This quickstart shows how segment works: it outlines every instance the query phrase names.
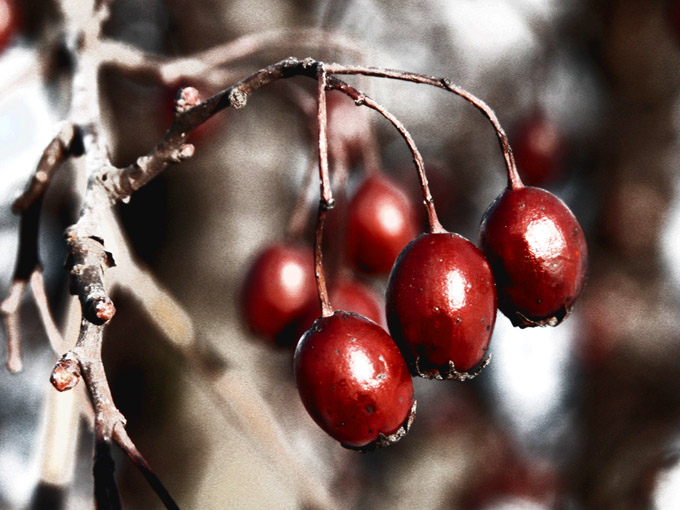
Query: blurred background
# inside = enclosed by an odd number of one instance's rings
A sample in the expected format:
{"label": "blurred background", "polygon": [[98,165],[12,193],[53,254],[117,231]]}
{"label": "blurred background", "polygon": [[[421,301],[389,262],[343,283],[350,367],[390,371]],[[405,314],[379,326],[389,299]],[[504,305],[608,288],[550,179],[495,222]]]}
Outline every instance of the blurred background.
{"label": "blurred background", "polygon": [[[290,29],[290,39],[229,62],[222,76],[200,76],[172,86],[109,68],[102,74],[102,104],[115,165],[126,166],[153,147],[171,123],[173,95],[180,85],[194,85],[205,97],[266,65],[290,55],[405,70],[446,77],[489,103],[510,136],[524,181],[551,190],[570,206],[588,235],[590,276],[570,318],[557,328],[517,329],[499,312],[491,346],[493,362],[476,380],[464,383],[414,380],[419,412],[410,433],[395,446],[366,455],[345,450],[316,426],[300,404],[292,374],[292,351],[250,333],[239,315],[238,295],[245,275],[260,248],[282,239],[316,151],[307,108],[316,85],[302,78],[258,90],[243,110],[223,112],[192,136],[197,156],[168,170],[119,209],[137,255],[193,318],[198,339],[221,353],[233,378],[230,396],[253,403],[251,415],[238,406],[226,411],[126,292],[114,296],[119,313],[106,332],[104,359],[116,402],[128,419],[128,431],[182,508],[306,508],[315,483],[323,483],[340,509],[678,509],[680,504],[680,137],[680,2],[673,0],[441,0],[255,1],[115,0],[105,34],[160,56],[183,56],[254,33]],[[493,130],[477,110],[451,94],[403,82],[347,78],[401,119],[423,153],[442,225],[476,242],[480,216],[506,184],[503,161]],[[18,220],[9,210],[69,106],[68,60],[62,55],[45,53],[46,41],[58,21],[51,1],[16,1],[20,20],[0,58],[0,147],[4,147],[0,175],[0,294],[7,294],[14,265]],[[0,370],[0,508],[91,508],[92,435],[81,426],[72,485],[49,504],[41,500],[40,465],[44,461],[48,378],[55,359],[28,299],[23,312],[25,371],[17,376]],[[42,222],[42,257],[55,315],[63,325],[67,295],[62,231],[77,215],[70,186],[74,175],[61,171],[49,193]],[[419,200],[415,173],[406,145],[382,118],[356,109],[331,127],[330,140],[350,138],[358,123],[369,124],[380,167]],[[298,462],[314,475],[305,482],[287,468],[286,457],[262,444],[252,431],[260,419],[257,409],[267,409]],[[116,453],[118,479],[125,508],[162,508],[134,467]],[[327,31],[321,41],[294,37],[295,30],[312,27]],[[358,273],[355,277],[379,292],[385,289],[385,278]],[[350,188],[365,172],[361,161],[350,161]],[[339,35],[353,41],[351,49],[338,48]],[[311,194],[310,227],[316,196]],[[311,243],[311,227],[302,236]]]}

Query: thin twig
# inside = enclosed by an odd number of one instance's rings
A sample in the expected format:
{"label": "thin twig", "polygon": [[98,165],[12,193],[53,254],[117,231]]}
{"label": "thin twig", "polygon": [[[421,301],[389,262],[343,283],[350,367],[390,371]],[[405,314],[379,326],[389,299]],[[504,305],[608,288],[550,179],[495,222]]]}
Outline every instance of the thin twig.
{"label": "thin twig", "polygon": [[71,152],[76,133],[74,126],[66,122],[44,150],[28,187],[13,203],[13,211],[21,214],[19,230],[19,240],[13,280],[8,297],[0,304],[0,310],[5,319],[8,351],[7,367],[10,372],[15,373],[20,372],[23,367],[21,356],[21,337],[19,309],[29,278],[37,305],[49,339],[54,345],[59,336],[49,311],[49,307],[45,296],[38,250],[39,223],[44,195],[54,175]]}
{"label": "thin twig", "polygon": [[8,296],[0,305],[0,312],[4,315],[7,339],[7,358],[6,365],[9,372],[14,373],[22,372],[23,367],[21,343],[21,335],[19,311],[26,285],[26,280],[14,280],[10,288]]}
{"label": "thin twig", "polygon": [[317,72],[318,85],[317,90],[318,109],[317,113],[318,131],[318,150],[320,185],[320,198],[316,229],[314,259],[316,281],[322,316],[327,317],[333,314],[333,309],[329,298],[323,266],[323,257],[322,250],[324,225],[327,211],[335,206],[331,190],[328,159],[327,122],[326,97],[327,75],[321,64]]}
{"label": "thin twig", "polygon": [[76,136],[76,131],[75,126],[71,123],[64,123],[59,130],[58,134],[53,138],[44,150],[28,188],[14,201],[12,208],[14,212],[25,212],[37,201],[43,196],[49,185],[54,175],[59,168],[62,162],[66,160],[71,154],[72,146]]}
{"label": "thin twig", "polygon": [[505,161],[508,178],[508,183],[513,189],[522,185],[506,133],[501,126],[493,110],[483,101],[461,87],[455,85],[446,78],[438,78],[404,71],[360,66],[346,66],[338,64],[325,64],[328,74],[358,74],[369,76],[393,79],[428,85],[447,90],[463,98],[481,111],[494,127]]}
{"label": "thin twig", "polygon": [[52,348],[55,353],[61,353],[66,347],[62,336],[53,318],[46,293],[42,268],[39,267],[34,270],[29,279],[34,301],[39,313],[40,318]]}
{"label": "thin twig", "polygon": [[408,131],[398,119],[383,107],[367,96],[345,83],[336,79],[332,79],[329,86],[334,89],[340,90],[354,99],[357,104],[363,104],[377,111],[393,125],[404,139],[408,146],[412,154],[413,160],[417,170],[423,197],[423,202],[427,214],[430,233],[444,232],[444,230],[439,221],[436,212],[425,171],[424,161],[412,137]]}

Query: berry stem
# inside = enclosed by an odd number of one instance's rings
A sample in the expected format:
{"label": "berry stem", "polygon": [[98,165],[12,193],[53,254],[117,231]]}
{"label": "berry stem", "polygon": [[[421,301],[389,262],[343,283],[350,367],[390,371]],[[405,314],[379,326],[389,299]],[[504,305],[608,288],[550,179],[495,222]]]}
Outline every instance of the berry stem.
{"label": "berry stem", "polygon": [[423,197],[423,203],[426,211],[429,229],[430,233],[440,233],[445,231],[438,219],[426,174],[423,159],[411,135],[401,122],[393,115],[382,106],[364,94],[353,87],[342,81],[331,77],[328,84],[330,88],[339,90],[350,96],[358,105],[362,104],[378,112],[390,122],[397,130],[404,139],[410,150],[416,167]]}
{"label": "berry stem", "polygon": [[394,79],[433,86],[447,90],[466,100],[483,113],[495,129],[504,158],[508,177],[508,186],[514,189],[522,188],[523,184],[518,174],[513,154],[506,134],[502,128],[493,110],[483,101],[464,89],[451,83],[447,78],[438,78],[409,72],[371,67],[355,66],[346,66],[339,64],[325,64],[326,71],[330,74],[342,74],[361,75]]}
{"label": "berry stem", "polygon": [[318,139],[319,155],[320,195],[315,237],[315,251],[314,255],[315,275],[322,316],[327,317],[333,314],[333,309],[329,299],[323,266],[323,255],[322,251],[323,233],[327,210],[333,208],[334,204],[330,182],[328,160],[327,121],[326,89],[327,85],[327,74],[322,63],[317,69],[318,124],[319,141]]}

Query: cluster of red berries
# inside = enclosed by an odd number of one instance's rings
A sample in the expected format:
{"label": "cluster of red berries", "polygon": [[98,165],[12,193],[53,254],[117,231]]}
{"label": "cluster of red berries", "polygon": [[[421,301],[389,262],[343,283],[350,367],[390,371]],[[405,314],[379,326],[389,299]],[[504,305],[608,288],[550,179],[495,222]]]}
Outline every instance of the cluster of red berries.
{"label": "cluster of red berries", "polygon": [[517,177],[484,213],[479,232],[480,249],[460,235],[445,231],[438,223],[419,236],[414,207],[401,188],[379,173],[365,180],[348,204],[345,242],[347,262],[364,273],[379,274],[390,270],[384,306],[390,335],[381,324],[380,306],[369,289],[354,280],[339,280],[331,290],[331,302],[337,306],[334,313],[311,320],[320,314],[311,248],[283,243],[274,244],[263,251],[250,269],[242,290],[242,303],[245,319],[254,332],[276,339],[294,332],[303,333],[296,347],[294,369],[301,400],[317,424],[347,448],[366,450],[392,443],[405,435],[416,412],[412,376],[463,380],[473,377],[483,368],[498,308],[517,326],[556,325],[565,318],[583,287],[587,266],[587,249],[584,234],[572,212],[559,198],[542,189],[523,185]]}

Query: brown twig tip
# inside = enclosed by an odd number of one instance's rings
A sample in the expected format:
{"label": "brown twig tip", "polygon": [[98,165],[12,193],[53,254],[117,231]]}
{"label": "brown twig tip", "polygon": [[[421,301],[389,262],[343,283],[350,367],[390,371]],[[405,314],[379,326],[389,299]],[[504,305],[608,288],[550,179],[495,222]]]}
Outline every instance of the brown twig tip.
{"label": "brown twig tip", "polygon": [[[115,306],[112,300],[107,296],[103,296],[94,299],[91,303],[91,315],[93,315],[91,321],[96,324],[104,324],[112,319],[116,312]],[[92,319],[96,318],[96,320],[92,320]]]}
{"label": "brown twig tip", "polygon": [[6,364],[7,370],[12,374],[17,374],[23,371],[23,360],[19,352],[19,355],[8,356]]}
{"label": "brown twig tip", "polygon": [[170,155],[170,161],[175,163],[179,163],[183,161],[191,158],[195,153],[195,146],[192,144],[185,144],[181,146]]}
{"label": "brown twig tip", "polygon": [[181,160],[192,158],[195,153],[195,146],[192,144],[185,144],[180,148],[179,152],[179,156]]}
{"label": "brown twig tip", "polygon": [[185,87],[180,89],[177,96],[175,107],[175,111],[179,113],[187,111],[196,106],[200,103],[200,97],[199,93],[197,89],[193,87]]}
{"label": "brown twig tip", "polygon": [[61,392],[70,390],[78,384],[81,376],[80,365],[77,360],[72,357],[71,353],[67,353],[62,359],[58,361],[53,370],[50,377],[50,381],[54,388]]}

